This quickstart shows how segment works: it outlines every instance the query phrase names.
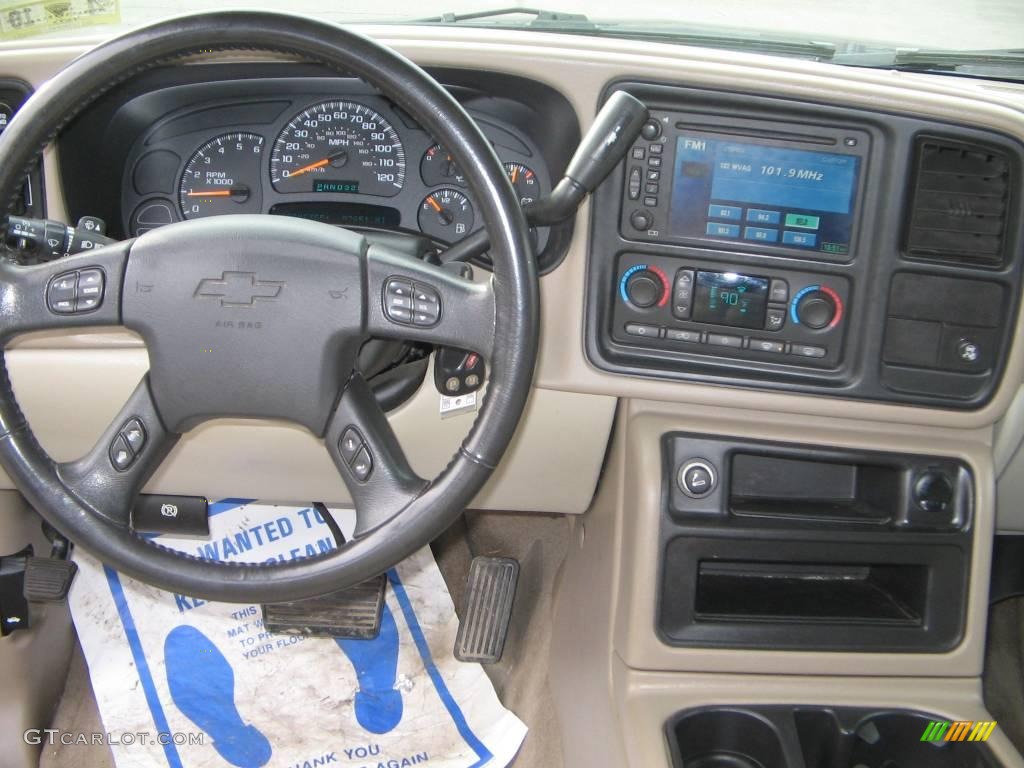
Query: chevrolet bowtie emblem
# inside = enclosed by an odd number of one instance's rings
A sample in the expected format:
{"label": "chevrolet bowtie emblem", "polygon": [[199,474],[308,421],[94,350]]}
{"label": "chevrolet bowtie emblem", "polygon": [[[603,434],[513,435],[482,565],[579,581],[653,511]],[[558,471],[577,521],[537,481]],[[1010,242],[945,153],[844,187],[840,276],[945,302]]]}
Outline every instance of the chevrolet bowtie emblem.
{"label": "chevrolet bowtie emblem", "polygon": [[220,278],[210,278],[201,280],[194,294],[194,298],[220,298],[222,307],[232,307],[253,306],[256,301],[272,301],[278,297],[285,283],[280,281],[260,281],[254,272],[245,272],[225,271]]}

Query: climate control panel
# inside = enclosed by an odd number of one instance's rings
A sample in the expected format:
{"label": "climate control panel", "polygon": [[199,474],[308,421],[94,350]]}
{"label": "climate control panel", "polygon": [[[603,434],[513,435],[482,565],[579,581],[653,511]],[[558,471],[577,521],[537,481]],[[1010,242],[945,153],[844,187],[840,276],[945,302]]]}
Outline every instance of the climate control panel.
{"label": "climate control panel", "polygon": [[843,276],[780,269],[762,270],[696,259],[685,259],[648,254],[625,253],[618,256],[611,335],[619,343],[697,354],[770,361],[786,365],[836,367],[841,360],[846,308],[849,304],[850,282]]}

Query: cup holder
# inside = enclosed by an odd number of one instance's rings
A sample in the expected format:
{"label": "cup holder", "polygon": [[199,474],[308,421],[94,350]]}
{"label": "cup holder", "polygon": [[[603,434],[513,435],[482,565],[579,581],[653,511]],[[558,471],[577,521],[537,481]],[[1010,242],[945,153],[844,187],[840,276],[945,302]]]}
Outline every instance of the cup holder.
{"label": "cup holder", "polygon": [[774,725],[758,714],[743,710],[711,709],[685,714],[676,720],[669,730],[675,737],[669,740],[673,747],[673,761],[675,768],[787,768],[780,739]]}
{"label": "cup holder", "polygon": [[934,742],[922,742],[921,738],[932,719],[926,716],[908,713],[884,713],[867,718],[857,725],[852,742],[849,763],[852,768],[932,768],[973,768],[987,764],[980,760],[979,744],[975,742],[942,741]]}
{"label": "cup holder", "polygon": [[959,741],[921,741],[930,723],[945,718],[921,712],[900,710],[890,711],[849,707],[753,706],[706,708],[681,712],[665,725],[674,768],[998,768],[999,764],[983,742]]}

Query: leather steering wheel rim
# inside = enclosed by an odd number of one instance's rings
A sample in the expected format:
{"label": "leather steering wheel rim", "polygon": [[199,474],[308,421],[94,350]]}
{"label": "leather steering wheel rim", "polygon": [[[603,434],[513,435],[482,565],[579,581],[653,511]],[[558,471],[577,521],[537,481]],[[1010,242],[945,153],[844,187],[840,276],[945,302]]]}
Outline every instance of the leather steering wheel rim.
{"label": "leather steering wheel rim", "polygon": [[[35,438],[15,398],[2,349],[15,334],[45,326],[45,321],[16,323],[27,315],[41,316],[30,302],[45,303],[46,283],[61,271],[88,266],[107,253],[112,286],[120,256],[129,264],[149,236],[37,267],[0,266],[0,462],[19,490],[39,513],[65,536],[117,570],[161,588],[201,598],[233,602],[283,602],[316,596],[351,586],[379,574],[434,539],[454,521],[483,486],[510,443],[529,396],[538,343],[538,280],[524,217],[502,167],[489,142],[458,102],[424,71],[400,55],[349,29],[292,15],[263,12],[219,12],[182,17],[139,28],[87,51],[41,87],[24,105],[0,137],[0,200],[14,201],[25,174],[66,123],[103,94],[142,71],[195,54],[244,49],[296,55],[363,80],[398,105],[454,155],[465,172],[491,240],[494,323],[488,389],[471,431],[443,473],[411,494],[407,506],[344,546],[323,556],[272,565],[207,561],[148,542],[130,531],[126,509],[113,514],[87,499],[103,497],[103,477],[90,480],[82,464],[78,479],[92,484],[93,496],[69,492],[67,478],[76,474],[76,464],[56,465]],[[325,242],[331,237],[311,222],[293,222],[297,236]],[[106,453],[109,429],[92,453]],[[149,393],[148,374],[133,399]],[[119,311],[126,298],[106,299]],[[88,316],[80,322],[63,319],[73,325],[89,326]],[[369,264],[364,245],[364,282]],[[167,430],[161,422],[153,431]]]}

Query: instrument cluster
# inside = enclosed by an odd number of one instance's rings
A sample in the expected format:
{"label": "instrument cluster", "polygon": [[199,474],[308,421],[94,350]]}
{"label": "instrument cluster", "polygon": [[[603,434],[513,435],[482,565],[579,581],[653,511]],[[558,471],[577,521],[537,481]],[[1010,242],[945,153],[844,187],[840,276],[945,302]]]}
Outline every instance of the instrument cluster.
{"label": "instrument cluster", "polygon": [[[395,230],[424,234],[441,245],[452,245],[483,225],[463,172],[450,153],[397,107],[373,92],[339,94],[261,94],[259,98],[232,98],[176,110],[155,122],[129,152],[122,189],[123,228],[132,237],[183,219],[246,213],[297,216],[346,227]],[[551,191],[550,175],[536,146],[517,128],[490,115],[473,115],[494,147],[523,205]],[[544,250],[550,233],[543,229],[533,233],[538,254]]]}

